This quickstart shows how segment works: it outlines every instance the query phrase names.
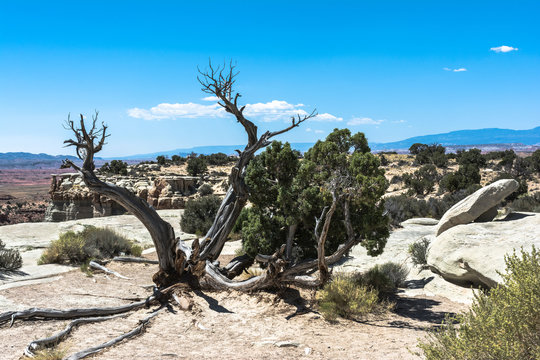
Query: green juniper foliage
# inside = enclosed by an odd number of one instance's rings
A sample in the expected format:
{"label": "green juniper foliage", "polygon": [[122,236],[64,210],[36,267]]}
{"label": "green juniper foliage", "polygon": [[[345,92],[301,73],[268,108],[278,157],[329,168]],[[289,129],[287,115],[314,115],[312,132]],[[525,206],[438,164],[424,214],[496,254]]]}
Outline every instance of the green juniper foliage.
{"label": "green juniper foliage", "polygon": [[221,200],[219,196],[211,194],[195,199],[188,200],[186,207],[180,221],[182,231],[193,234],[202,235],[206,233],[210,228],[221,204]]}
{"label": "green juniper foliage", "polygon": [[347,238],[347,233],[343,222],[344,216],[343,206],[345,199],[349,199],[351,220],[354,231],[363,239],[361,243],[372,257],[382,252],[389,234],[387,218],[383,215],[385,203],[380,199],[388,186],[381,167],[379,157],[372,154],[363,133],[352,135],[348,129],[340,130],[336,129],[323,141],[318,141],[305,155],[304,160],[300,161],[298,152],[292,150],[288,143],[275,142],[252,161],[248,167],[245,180],[250,190],[250,200],[252,207],[246,209],[240,219],[243,239],[243,248],[248,255],[271,254],[285,243],[290,230],[294,228],[294,240],[293,257],[297,260],[316,257],[316,241],[314,237],[315,218],[319,217],[324,207],[331,205],[332,199],[330,186],[332,182],[341,181],[338,204],[330,228],[326,242],[326,253],[334,252]]}

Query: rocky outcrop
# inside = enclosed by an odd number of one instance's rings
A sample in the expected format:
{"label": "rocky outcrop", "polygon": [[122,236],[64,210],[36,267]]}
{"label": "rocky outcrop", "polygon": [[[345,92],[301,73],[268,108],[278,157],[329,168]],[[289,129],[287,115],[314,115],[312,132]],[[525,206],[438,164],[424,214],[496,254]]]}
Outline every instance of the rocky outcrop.
{"label": "rocky outcrop", "polygon": [[436,234],[437,236],[457,225],[470,223],[478,219],[481,221],[491,221],[497,215],[496,206],[509,195],[518,189],[519,185],[517,181],[512,179],[503,179],[484,187],[457,203],[447,211],[439,221]]}
{"label": "rocky outcrop", "polygon": [[[54,222],[123,214],[127,211],[115,202],[103,196],[90,192],[82,180],[81,176],[77,173],[69,173],[65,174],[52,175],[50,191],[51,201],[45,213],[45,221]],[[146,201],[156,209],[182,209],[189,197],[196,193],[198,178],[187,176],[159,176],[149,175],[147,176],[98,176],[105,182],[112,183],[125,188]],[[148,166],[156,164],[142,164]]]}
{"label": "rocky outcrop", "polygon": [[95,217],[117,215],[125,213],[125,209],[115,202],[107,198],[90,192],[83,182],[79,174],[75,173],[65,173],[67,174],[52,175],[50,191],[51,201],[45,213],[45,221],[51,222],[55,222]]}
{"label": "rocky outcrop", "polygon": [[475,286],[494,287],[502,280],[498,272],[504,272],[505,268],[504,256],[520,249],[530,252],[533,245],[540,249],[540,214],[528,213],[514,213],[508,215],[504,220],[481,223],[473,223],[454,226],[435,238],[430,245],[427,262],[431,270],[439,274],[447,281],[463,286]]}
{"label": "rocky outcrop", "polygon": [[184,208],[185,204],[185,197],[195,193],[198,179],[197,177],[185,176],[163,176],[155,180],[153,186],[148,190],[147,199],[148,203],[157,209],[177,209]]}

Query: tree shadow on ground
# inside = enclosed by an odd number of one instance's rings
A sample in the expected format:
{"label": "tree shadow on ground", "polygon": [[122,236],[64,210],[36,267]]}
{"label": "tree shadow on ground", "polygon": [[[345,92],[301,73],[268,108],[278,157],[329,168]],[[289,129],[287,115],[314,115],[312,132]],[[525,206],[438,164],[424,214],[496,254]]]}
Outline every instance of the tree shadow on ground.
{"label": "tree shadow on ground", "polygon": [[392,312],[405,320],[395,320],[387,321],[387,319],[371,320],[353,320],[356,322],[371,326],[404,329],[410,329],[420,331],[424,331],[440,327],[443,321],[451,321],[457,314],[453,312],[437,311],[432,309],[442,303],[433,299],[402,297],[396,295],[388,299],[396,304]]}
{"label": "tree shadow on ground", "polygon": [[210,309],[219,313],[233,313],[235,312],[229,310],[223,306],[219,304],[218,300],[217,300],[210,296],[199,290],[194,290],[193,293],[198,296],[205,300],[208,304]]}
{"label": "tree shadow on ground", "polygon": [[410,289],[421,289],[425,287],[425,285],[432,281],[434,278],[434,276],[429,276],[431,277],[414,280],[408,280],[403,283],[404,287]]}
{"label": "tree shadow on ground", "polygon": [[318,313],[310,307],[310,302],[303,297],[298,289],[291,288],[287,288],[279,292],[279,295],[282,300],[289,305],[296,307],[296,310],[292,313],[286,316],[285,319],[289,320],[296,316],[306,314],[311,312]]}
{"label": "tree shadow on ground", "polygon": [[453,312],[437,311],[433,309],[433,308],[442,303],[435,300],[423,298],[403,297],[397,297],[396,305],[393,312],[401,316],[412,320],[424,322],[438,326],[447,318],[456,316],[457,314]]}
{"label": "tree shadow on ground", "polygon": [[15,276],[29,276],[29,274],[23,271],[17,270],[0,270],[0,280],[8,280]]}

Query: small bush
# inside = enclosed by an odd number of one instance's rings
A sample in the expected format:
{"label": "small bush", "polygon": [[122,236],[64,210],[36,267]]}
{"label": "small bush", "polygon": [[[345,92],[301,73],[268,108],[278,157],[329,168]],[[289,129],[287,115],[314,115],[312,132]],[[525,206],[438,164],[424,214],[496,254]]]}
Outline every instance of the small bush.
{"label": "small bush", "polygon": [[466,163],[466,164],[460,166],[457,172],[449,173],[442,178],[440,182],[440,187],[448,191],[453,192],[460,190],[465,189],[473,185],[480,183],[481,177],[479,167],[475,164]]}
{"label": "small bush", "polygon": [[431,337],[429,342],[419,344],[427,360],[460,359],[490,359],[507,360],[540,359],[540,253],[533,247],[531,253],[521,252],[521,258],[514,254],[506,257],[507,273],[502,276],[502,284],[488,292],[477,295],[469,311],[453,320],[457,320],[458,326],[452,321],[448,321],[435,333]]}
{"label": "small bush", "polygon": [[207,170],[207,164],[206,160],[202,157],[195,157],[193,156],[188,159],[187,164],[187,171],[189,175],[194,176],[198,176],[204,174]]}
{"label": "small bush", "polygon": [[433,190],[435,183],[438,179],[438,174],[435,165],[428,164],[423,166],[418,170],[413,173],[409,174],[405,174],[403,177],[404,182],[409,191],[408,190],[409,195],[424,195],[429,193]]}
{"label": "small bush", "polygon": [[348,318],[349,319],[363,316],[375,311],[379,308],[377,291],[361,285],[357,282],[352,275],[338,274],[333,277],[331,281],[326,284],[322,290],[318,291],[317,296],[320,310],[326,320],[334,320],[338,317]]}
{"label": "small bush", "polygon": [[221,204],[221,199],[215,195],[207,195],[209,196],[204,196],[197,199],[191,199],[188,201],[180,222],[181,227],[184,232],[201,235],[207,232],[210,228]]}
{"label": "small bush", "polygon": [[199,187],[198,191],[201,196],[205,196],[213,194],[213,189],[211,185],[206,183]]}
{"label": "small bush", "polygon": [[396,289],[403,284],[409,272],[409,270],[403,265],[392,262],[388,262],[381,265],[376,265],[363,274],[357,276],[357,282],[361,285],[377,291],[380,299],[385,299],[389,296],[395,293]]}
{"label": "small bush", "polygon": [[14,249],[6,249],[4,244],[0,239],[0,270],[4,270],[11,271],[19,269],[22,265],[22,258],[18,250]]}
{"label": "small bush", "polygon": [[532,195],[525,195],[518,198],[509,204],[509,208],[515,211],[534,212],[540,212],[540,193],[536,193]]}
{"label": "small bush", "polygon": [[69,231],[60,235],[58,239],[52,242],[39,259],[39,264],[55,263],[64,264],[82,264],[93,258],[98,259],[110,258],[122,254],[131,254],[140,256],[142,248],[126,238],[107,228],[97,228],[93,226],[86,226],[84,230],[80,232]]}
{"label": "small bush", "polygon": [[123,161],[119,160],[112,160],[110,164],[107,162],[102,166],[100,167],[99,172],[104,173],[109,173],[121,175],[127,175],[127,163]]}
{"label": "small bush", "polygon": [[419,240],[409,245],[408,252],[411,256],[411,260],[415,266],[419,266],[423,268],[427,267],[427,260],[428,248],[430,244],[430,239],[424,237]]}
{"label": "small bush", "polygon": [[386,275],[389,279],[395,288],[401,287],[404,283],[409,273],[408,268],[402,264],[400,264],[393,262],[387,262],[378,266],[380,272]]}

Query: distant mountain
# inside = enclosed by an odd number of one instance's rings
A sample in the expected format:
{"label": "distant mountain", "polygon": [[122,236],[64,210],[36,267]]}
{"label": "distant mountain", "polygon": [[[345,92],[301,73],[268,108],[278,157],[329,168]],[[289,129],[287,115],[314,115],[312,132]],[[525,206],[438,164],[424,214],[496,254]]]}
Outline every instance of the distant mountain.
{"label": "distant mountain", "polygon": [[474,145],[481,144],[485,145],[494,144],[514,144],[533,145],[540,146],[540,126],[529,130],[513,130],[507,129],[491,128],[472,130],[462,130],[439,134],[420,136],[409,138],[398,142],[380,143],[374,143],[370,144],[373,151],[389,150],[404,150],[409,148],[412,144],[417,143],[432,144],[436,143],[445,146]]}
{"label": "distant mountain", "polygon": [[[7,153],[0,153],[0,169],[23,169],[27,168],[38,169],[44,169],[59,168],[63,161],[61,160],[68,159],[78,163],[82,162],[77,157],[68,155],[49,155],[44,153],[36,154],[24,152],[9,152]],[[96,158],[96,164],[104,163],[100,158]]]}
{"label": "distant mountain", "polygon": [[[529,130],[516,130],[492,128],[473,130],[462,130],[439,134],[419,136],[406,139],[401,141],[385,143],[370,143],[371,151],[393,151],[406,152],[411,145],[415,143],[431,144],[436,143],[447,147],[450,152],[460,148],[478,147],[485,151],[491,151],[512,148],[517,151],[533,151],[540,148],[540,126]],[[58,168],[64,159],[79,161],[76,157],[65,155],[34,154],[22,152],[12,152],[8,153],[0,153],[0,168]],[[96,158],[96,166],[112,159],[117,159],[133,163],[137,160],[155,160],[157,156],[162,155],[170,157],[174,155],[187,156],[193,152],[206,155],[220,152],[230,155],[236,154],[236,149],[242,150],[246,145],[218,145],[214,146],[201,146],[189,148],[183,148],[146,154],[140,154],[122,157]],[[291,147],[302,152],[306,152],[314,143],[291,143]]]}
{"label": "distant mountain", "polygon": [[[531,146],[540,146],[540,126],[533,129],[527,130],[516,130],[492,128],[473,130],[462,130],[439,134],[419,136],[406,139],[398,142],[380,143],[370,143],[371,151],[406,151],[413,143],[422,143],[431,144],[436,143],[454,149],[461,146],[465,147],[480,146],[488,151],[497,150],[503,148],[512,148],[525,151],[532,149]],[[162,155],[170,157],[174,155],[187,156],[193,152],[199,154],[210,154],[220,152],[230,155],[236,154],[235,149],[243,149],[245,145],[218,145],[214,146],[202,146],[164,151],[147,154],[140,154],[114,158],[124,160],[154,160],[157,156]],[[306,151],[314,145],[314,143],[291,143],[291,147],[302,152]]]}

